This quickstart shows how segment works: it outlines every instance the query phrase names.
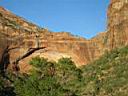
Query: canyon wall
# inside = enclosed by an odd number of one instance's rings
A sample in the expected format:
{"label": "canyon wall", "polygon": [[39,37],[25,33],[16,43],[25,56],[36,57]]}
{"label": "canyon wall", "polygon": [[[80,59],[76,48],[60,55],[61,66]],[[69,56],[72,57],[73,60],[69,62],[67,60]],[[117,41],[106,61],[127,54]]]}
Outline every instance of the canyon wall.
{"label": "canyon wall", "polygon": [[108,9],[108,29],[107,27],[108,35],[108,45],[107,45],[109,49],[114,49],[112,48],[123,46],[128,45],[128,0],[111,0],[111,2]]}
{"label": "canyon wall", "polygon": [[[38,45],[36,45],[37,36],[38,34],[39,44],[37,44],[41,47],[47,47],[34,53],[20,62],[22,64],[20,65],[28,64],[29,60],[33,57],[38,55],[42,57],[48,58],[50,60],[56,61],[60,58],[65,57],[71,57],[74,62],[75,62],[76,66],[79,66],[87,64],[93,61],[101,56],[106,50],[110,50],[117,47],[124,46],[128,44],[128,0],[111,0],[111,2],[108,9],[108,25],[107,30],[108,31],[99,33],[98,35],[89,40],[86,39],[81,37],[77,37],[67,32],[52,32],[47,29],[43,28],[41,28],[38,26],[20,17],[15,15],[9,11],[4,9],[5,8],[0,7],[0,33],[4,35],[7,39],[7,41],[6,45],[9,45],[9,48],[15,48],[9,52],[10,56],[10,62],[12,61],[25,52],[30,48],[33,48]],[[0,51],[2,54],[2,49],[4,49],[0,47]],[[0,42],[1,46],[3,42]]]}
{"label": "canyon wall", "polygon": [[5,8],[0,8],[0,22],[1,20],[0,27],[0,31],[3,35],[4,33],[7,39],[8,37],[8,44],[10,48],[16,47],[16,49],[14,49],[11,51],[10,52],[10,60],[12,61],[17,57],[21,55],[25,52],[30,48],[34,48],[36,45],[36,36],[38,33],[39,37],[39,46],[42,47],[46,47],[46,49],[42,50],[40,50],[34,53],[29,57],[25,60],[22,61],[26,61],[23,63],[26,63],[31,57],[39,55],[39,56],[48,58],[51,60],[57,61],[59,58],[66,57],[71,57],[72,59],[78,67],[79,66],[84,65],[92,61],[97,58],[102,54],[103,46],[102,38],[104,37],[103,33],[101,33],[94,38],[93,38],[90,40],[86,40],[85,38],[73,36],[73,35],[67,32],[51,32],[47,29],[38,27],[38,26],[29,22],[24,19],[13,14],[9,11],[4,9]]}

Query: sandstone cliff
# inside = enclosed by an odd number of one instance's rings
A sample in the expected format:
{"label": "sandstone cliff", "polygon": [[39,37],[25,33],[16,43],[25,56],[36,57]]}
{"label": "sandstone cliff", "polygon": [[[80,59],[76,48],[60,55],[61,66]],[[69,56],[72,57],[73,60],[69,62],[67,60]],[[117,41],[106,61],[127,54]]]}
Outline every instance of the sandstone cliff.
{"label": "sandstone cliff", "polygon": [[[30,56],[21,61],[20,64],[22,65],[29,66],[25,64],[27,64],[31,57],[39,55],[39,56],[48,58],[55,61],[62,57],[71,57],[77,66],[85,65],[98,58],[107,50],[110,50],[116,47],[123,46],[128,44],[128,1],[126,0],[111,0],[111,2],[108,9],[108,25],[107,32],[102,32],[93,38],[89,40],[87,40],[84,38],[80,37],[76,37],[71,34],[67,32],[52,32],[47,29],[43,28],[41,28],[35,24],[31,23],[24,19],[13,14],[9,11],[4,9],[5,8],[0,7],[0,33],[5,35],[6,37],[8,42],[6,44],[10,48],[17,47],[9,52],[10,56],[10,62],[25,52],[28,48],[32,48],[36,46],[36,40],[37,40],[36,36],[38,35],[38,46],[46,47],[45,49],[37,51]],[[3,48],[0,47],[0,51],[2,54]],[[1,45],[3,43],[1,42],[0,42]]]}
{"label": "sandstone cliff", "polygon": [[111,2],[108,9],[108,29],[107,27],[108,31],[107,29],[108,33],[108,45],[106,45],[110,48],[108,49],[112,49],[116,47],[123,46],[127,45],[128,43],[128,0],[111,0]]}
{"label": "sandstone cliff", "polygon": [[[15,15],[8,11],[3,8],[0,8],[0,22],[1,20],[0,27],[0,32],[8,36],[7,38],[11,38],[9,40],[9,46],[12,47],[18,47],[10,52],[10,54],[11,60],[15,59],[18,56],[25,52],[27,49],[35,46],[36,36],[36,34],[39,34],[39,46],[43,46],[47,48],[45,50],[41,50],[31,55],[30,58],[34,56],[39,55],[50,59],[51,60],[55,60],[55,61],[62,57],[71,57],[73,60],[77,65],[78,66],[86,64],[93,60],[101,55],[102,45],[102,41],[95,38],[94,38],[91,40],[87,40],[83,38],[79,37],[76,37],[67,32],[60,32],[56,33],[54,32],[50,32],[49,30],[42,28],[39,27],[29,22],[28,22],[22,18]],[[29,58],[26,58],[28,59],[24,61],[28,61]],[[98,38],[100,37],[98,34]]]}

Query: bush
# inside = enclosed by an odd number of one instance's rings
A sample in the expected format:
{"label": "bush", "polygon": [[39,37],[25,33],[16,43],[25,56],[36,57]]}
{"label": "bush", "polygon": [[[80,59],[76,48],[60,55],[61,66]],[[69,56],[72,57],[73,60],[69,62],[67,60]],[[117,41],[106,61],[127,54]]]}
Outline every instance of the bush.
{"label": "bush", "polygon": [[32,58],[29,63],[29,64],[35,66],[33,67],[42,68],[47,65],[48,61],[47,59],[42,57],[41,59],[39,56],[35,56],[37,57]]}
{"label": "bush", "polygon": [[[15,92],[18,96],[127,96],[128,90],[128,47],[124,48],[116,49],[104,55],[98,60],[95,61],[91,64],[86,65],[81,68],[77,68],[74,64],[74,62],[70,59],[72,58],[61,58],[57,63],[55,62],[50,62],[46,59],[38,56],[33,58],[29,63],[35,67],[36,67],[36,71],[34,68],[31,74],[27,75],[22,74],[19,76],[13,79],[14,84]],[[1,84],[0,89],[1,90],[2,90],[4,85],[2,81],[0,83]]]}

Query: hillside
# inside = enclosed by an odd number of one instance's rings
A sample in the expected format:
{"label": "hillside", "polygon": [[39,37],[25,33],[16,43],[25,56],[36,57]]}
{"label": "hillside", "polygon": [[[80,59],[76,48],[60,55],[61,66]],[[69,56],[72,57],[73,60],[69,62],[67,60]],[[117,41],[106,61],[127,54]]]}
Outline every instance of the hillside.
{"label": "hillside", "polygon": [[[91,64],[84,66],[81,67],[83,68],[76,68],[70,58],[63,58],[61,59],[57,62],[50,62],[46,60],[48,59],[37,57],[33,58],[30,62],[30,64],[36,67],[37,69],[34,68],[29,75],[25,74],[19,74],[17,78],[13,73],[12,76],[9,72],[8,77],[10,79],[6,80],[5,78],[3,83],[3,81],[0,82],[1,83],[0,88],[0,96],[6,96],[5,94],[9,94],[8,96],[59,96],[127,96],[128,90],[128,46],[119,49],[115,49],[110,52],[105,54],[99,59],[95,61]],[[9,81],[7,80],[12,80],[10,81],[13,83],[9,83]]]}
{"label": "hillside", "polygon": [[68,32],[53,32],[49,30],[51,29],[42,28],[14,14],[8,10],[0,6],[0,96],[127,96],[128,90],[128,13],[128,0],[110,0],[110,5],[108,6],[107,17],[108,17],[107,24],[106,32],[102,32],[98,34],[94,37],[88,40],[84,38],[72,35]]}
{"label": "hillside", "polygon": [[[92,64],[88,65],[84,68],[83,69],[83,77],[85,77],[86,83],[87,85],[85,89],[89,91],[86,92],[90,93],[97,92],[95,93],[99,96],[127,96],[128,94],[128,62],[128,46],[123,48],[117,49],[115,49],[110,52],[105,54],[99,59],[93,62]],[[89,96],[91,95],[86,95]]]}
{"label": "hillside", "polygon": [[[28,56],[19,62],[20,68],[22,71],[30,68],[22,69],[26,67],[22,67],[24,66],[28,66],[28,61],[33,57],[40,55],[40,57],[44,57],[50,59],[48,60],[58,61],[60,58],[65,57],[71,57],[74,62],[75,62],[76,66],[80,66],[88,64],[99,58],[107,50],[112,50],[112,49],[127,45],[128,43],[128,32],[127,27],[128,29],[128,22],[127,24],[128,19],[127,10],[128,6],[126,5],[128,4],[127,0],[111,0],[110,5],[109,4],[107,15],[108,19],[107,21],[108,23],[106,32],[101,32],[91,39],[88,40],[84,38],[75,36],[71,34],[68,32],[52,32],[45,28],[42,28],[28,21],[23,18],[18,16],[7,10],[2,7],[0,7],[0,32],[2,35],[3,33],[6,38],[7,43],[3,43],[6,44],[3,46],[10,46],[8,47],[13,49],[9,51],[9,57],[10,55],[9,62],[11,63],[21,56],[30,49],[35,48],[37,44],[39,48],[40,47],[45,47],[45,49],[39,50]],[[5,50],[0,48],[1,52]],[[4,61],[6,61],[6,57]],[[0,44],[2,43],[1,41]]]}

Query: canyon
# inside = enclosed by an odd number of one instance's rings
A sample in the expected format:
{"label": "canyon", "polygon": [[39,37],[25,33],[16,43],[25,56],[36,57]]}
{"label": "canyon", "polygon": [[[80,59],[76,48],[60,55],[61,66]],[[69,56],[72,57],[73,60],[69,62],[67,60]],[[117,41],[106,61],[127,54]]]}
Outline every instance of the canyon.
{"label": "canyon", "polygon": [[[101,56],[106,52],[118,47],[122,47],[128,45],[128,0],[111,0],[108,9],[107,15],[108,19],[107,21],[108,23],[106,32],[102,32],[100,33],[96,36],[88,40],[84,38],[80,37],[77,37],[67,32],[52,32],[45,28],[42,28],[30,22],[29,22],[23,18],[16,15],[7,10],[2,7],[0,7],[0,62],[2,63],[5,61],[9,61],[4,63],[9,63],[11,64],[16,58],[20,56],[27,51],[32,48],[39,47],[44,47],[44,49],[41,49],[33,53],[29,56],[19,62],[20,68],[23,72],[25,72],[30,68],[29,61],[32,57],[38,56],[46,58],[53,61],[57,61],[59,59],[63,57],[67,57],[72,59],[78,67],[84,65],[88,64],[99,58]],[[6,55],[5,55],[6,49],[11,49]],[[3,56],[6,56],[5,57],[3,60]]]}

